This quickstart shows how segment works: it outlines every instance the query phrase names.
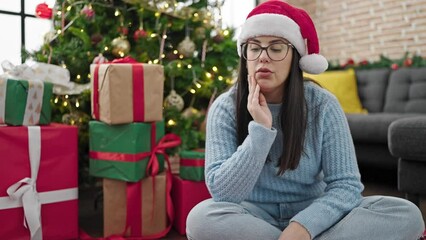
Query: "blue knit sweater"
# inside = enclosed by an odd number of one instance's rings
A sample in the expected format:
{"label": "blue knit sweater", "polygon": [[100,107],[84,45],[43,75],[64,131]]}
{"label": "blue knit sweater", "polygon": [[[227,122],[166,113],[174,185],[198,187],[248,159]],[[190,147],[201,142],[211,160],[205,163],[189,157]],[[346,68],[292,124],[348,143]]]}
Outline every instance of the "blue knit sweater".
{"label": "blue knit sweater", "polygon": [[225,201],[238,203],[245,201],[268,203],[278,203],[291,209],[287,210],[292,213],[290,221],[295,221],[303,225],[309,232],[313,238],[336,223],[346,214],[360,203],[363,186],[361,182],[352,140],[346,118],[336,98],[331,94],[315,84],[309,82],[305,84],[305,96],[307,104],[307,128],[303,153],[298,167],[294,170],[287,170],[282,176],[277,176],[277,163],[282,151],[282,135],[279,119],[280,104],[269,104],[273,119],[273,128],[269,129],[253,121],[248,124],[248,135],[242,144],[238,146],[237,139],[236,112],[235,100],[236,86],[218,97],[209,110],[207,122],[206,155],[205,175],[208,188],[215,201]]}

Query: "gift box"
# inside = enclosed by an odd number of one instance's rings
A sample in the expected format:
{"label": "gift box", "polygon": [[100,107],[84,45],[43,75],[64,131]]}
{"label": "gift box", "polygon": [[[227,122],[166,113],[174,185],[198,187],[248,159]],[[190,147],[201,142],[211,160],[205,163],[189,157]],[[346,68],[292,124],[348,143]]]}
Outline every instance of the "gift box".
{"label": "gift box", "polygon": [[180,162],[180,158],[179,153],[175,153],[177,154],[174,154],[169,157],[171,168],[171,170],[172,174],[179,174]]}
{"label": "gift box", "polygon": [[204,172],[205,158],[205,154],[203,149],[199,150],[188,151],[188,150],[180,152],[180,168],[179,173],[181,178],[186,180],[199,181],[204,181]]}
{"label": "gift box", "polygon": [[92,112],[93,118],[109,124],[121,124],[135,122],[144,122],[159,121],[163,118],[162,113],[164,78],[164,71],[162,65],[154,64],[130,63],[110,63],[106,64],[91,64],[92,87],[91,95],[92,99]]}
{"label": "gift box", "polygon": [[148,239],[160,238],[166,235],[170,231],[173,215],[173,208],[170,196],[171,183],[171,174],[164,172],[154,177],[149,177],[135,183],[126,182],[112,179],[103,179],[104,217],[104,236],[108,237],[112,235],[128,237],[141,237]]}
{"label": "gift box", "polygon": [[51,109],[50,100],[52,96],[52,90],[53,84],[36,80],[32,81],[13,79],[4,75],[5,76],[0,76],[0,124],[16,125],[24,125],[28,126],[35,125],[45,125],[50,123],[51,119]]}
{"label": "gift box", "polygon": [[173,187],[171,193],[173,204],[175,210],[173,226],[178,233],[183,235],[186,234],[186,220],[188,215],[192,208],[200,202],[207,199],[212,198],[205,184],[205,182],[201,181],[198,182],[194,181],[184,180],[177,175],[173,175]]}
{"label": "gift box", "polygon": [[0,127],[0,174],[1,178],[0,185],[0,233],[1,239],[15,240],[36,239],[50,240],[65,239],[78,239],[78,166],[77,127],[58,124],[52,124],[47,126],[16,126]]}
{"label": "gift box", "polygon": [[110,125],[97,121],[91,121],[89,124],[90,146],[90,158],[89,171],[92,176],[116,179],[131,182],[136,182],[149,175],[153,175],[164,170],[164,159],[168,157],[165,153],[166,148],[178,146],[180,143],[180,138],[173,134],[164,135],[165,127],[163,121],[148,123],[135,123],[116,125]]}

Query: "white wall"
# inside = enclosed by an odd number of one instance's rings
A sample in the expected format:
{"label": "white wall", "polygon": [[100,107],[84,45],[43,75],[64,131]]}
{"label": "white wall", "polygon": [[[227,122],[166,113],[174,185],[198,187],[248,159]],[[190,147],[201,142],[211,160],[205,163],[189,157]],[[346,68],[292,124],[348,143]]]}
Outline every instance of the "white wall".
{"label": "white wall", "polygon": [[[21,64],[21,17],[18,15],[0,14],[0,28],[2,32],[2,35],[0,39],[0,65],[5,59],[11,62],[15,65]],[[46,32],[50,30],[52,24],[50,20],[29,17],[25,19],[26,30],[25,35],[26,43],[25,48],[30,51],[39,49],[43,42],[43,38]],[[0,9],[6,11],[19,13],[21,9],[20,1],[14,0],[0,0]],[[46,0],[42,1],[38,0],[25,0],[25,13],[34,15],[36,5],[44,2],[50,6],[48,7],[53,7],[55,0]],[[0,74],[4,72],[0,66]]]}
{"label": "white wall", "polygon": [[255,6],[255,0],[226,0],[224,3],[223,10],[222,8],[223,21],[224,25],[236,29],[235,36],[236,37],[239,35],[241,26],[244,22],[248,14]]}

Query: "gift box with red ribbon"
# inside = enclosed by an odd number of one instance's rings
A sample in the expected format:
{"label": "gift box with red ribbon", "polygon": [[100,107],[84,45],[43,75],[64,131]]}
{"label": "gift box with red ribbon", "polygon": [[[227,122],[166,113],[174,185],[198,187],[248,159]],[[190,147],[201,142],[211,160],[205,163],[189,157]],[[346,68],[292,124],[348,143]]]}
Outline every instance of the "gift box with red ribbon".
{"label": "gift box with red ribbon", "polygon": [[190,150],[182,151],[180,153],[180,168],[179,173],[181,178],[186,180],[199,181],[204,181],[204,174],[205,156],[204,149],[199,149],[201,150],[194,150],[188,151]]}
{"label": "gift box with red ribbon", "polygon": [[0,174],[1,178],[0,185],[0,233],[1,239],[16,240],[31,239],[36,240],[78,239],[78,170],[77,127],[59,124],[52,124],[47,126],[11,127],[0,127]]}
{"label": "gift box with red ribbon", "polygon": [[0,76],[0,124],[6,123],[5,124],[18,126],[21,125],[29,126],[36,125],[45,125],[50,123],[51,119],[51,108],[50,101],[52,94],[53,85],[50,83],[37,80],[32,81],[15,79],[4,76]]}
{"label": "gift box with red ribbon", "polygon": [[91,64],[92,87],[91,96],[92,112],[93,118],[109,124],[121,124],[135,122],[144,122],[159,121],[163,118],[162,113],[164,78],[164,70],[162,65],[156,64],[147,64],[139,63],[130,58],[117,59],[111,63],[99,64]]}
{"label": "gift box with red ribbon", "polygon": [[91,121],[89,124],[90,146],[90,162],[89,171],[92,176],[121,180],[131,182],[136,182],[150,175],[154,175],[164,170],[164,159],[169,157],[164,151],[168,148],[175,147],[179,145],[181,141],[177,135],[173,134],[164,135],[165,131],[164,121],[160,121],[149,123],[135,123],[116,125],[110,125],[97,121]]}
{"label": "gift box with red ribbon", "polygon": [[183,235],[186,234],[186,220],[188,215],[192,208],[200,202],[207,199],[212,197],[209,193],[204,181],[196,181],[184,180],[177,175],[173,175],[173,187],[171,193],[173,204],[175,210],[173,226],[178,233]]}
{"label": "gift box with red ribbon", "polygon": [[137,182],[133,183],[110,179],[103,179],[104,217],[104,236],[108,239],[122,239],[126,238],[135,239],[157,239],[165,236],[170,231],[173,220],[173,208],[172,201],[170,197],[171,183],[172,185],[171,173],[167,171],[159,174],[154,177],[149,177]]}

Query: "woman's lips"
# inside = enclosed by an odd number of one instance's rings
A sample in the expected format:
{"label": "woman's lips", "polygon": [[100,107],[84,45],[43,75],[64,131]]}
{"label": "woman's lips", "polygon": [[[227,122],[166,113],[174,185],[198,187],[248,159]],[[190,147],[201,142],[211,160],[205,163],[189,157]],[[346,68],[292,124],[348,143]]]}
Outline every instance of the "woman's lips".
{"label": "woman's lips", "polygon": [[272,73],[269,69],[263,68],[262,68],[258,70],[257,69],[256,74],[257,76],[255,77],[260,78],[269,78],[272,74]]}

